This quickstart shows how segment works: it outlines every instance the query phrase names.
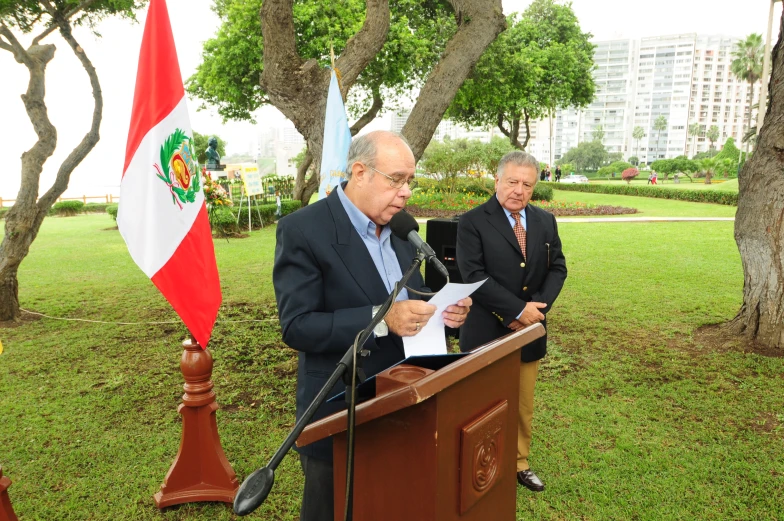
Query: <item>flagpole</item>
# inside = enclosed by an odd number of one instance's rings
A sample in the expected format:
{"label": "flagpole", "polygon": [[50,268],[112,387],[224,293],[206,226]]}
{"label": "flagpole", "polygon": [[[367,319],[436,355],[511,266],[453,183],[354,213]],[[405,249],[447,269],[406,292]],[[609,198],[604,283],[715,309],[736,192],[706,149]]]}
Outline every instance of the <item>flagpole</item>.
{"label": "flagpole", "polygon": [[18,519],[11,504],[7,491],[11,484],[11,482],[9,478],[3,476],[3,471],[0,465],[0,521],[18,521]]}
{"label": "flagpole", "polygon": [[162,484],[159,492],[152,497],[159,510],[177,504],[206,501],[216,501],[233,503],[239,484],[235,474],[223,451],[217,429],[216,412],[219,408],[211,379],[213,367],[213,358],[209,350],[202,348],[189,331],[189,338],[183,342],[183,352],[180,365],[185,382],[182,402],[178,408],[183,421],[181,441],[179,451]]}

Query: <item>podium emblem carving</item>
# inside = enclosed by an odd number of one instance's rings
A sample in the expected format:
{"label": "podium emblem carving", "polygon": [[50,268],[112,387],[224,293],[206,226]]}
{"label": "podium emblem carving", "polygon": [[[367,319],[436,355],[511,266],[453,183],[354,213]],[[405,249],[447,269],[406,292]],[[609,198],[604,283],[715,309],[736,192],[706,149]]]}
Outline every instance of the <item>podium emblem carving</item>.
{"label": "podium emblem carving", "polygon": [[504,457],[504,433],[506,429],[508,402],[504,400],[483,413],[480,417],[472,421],[461,429],[460,494],[460,511],[461,515],[467,511],[483,497],[492,487],[498,481],[501,463]]}

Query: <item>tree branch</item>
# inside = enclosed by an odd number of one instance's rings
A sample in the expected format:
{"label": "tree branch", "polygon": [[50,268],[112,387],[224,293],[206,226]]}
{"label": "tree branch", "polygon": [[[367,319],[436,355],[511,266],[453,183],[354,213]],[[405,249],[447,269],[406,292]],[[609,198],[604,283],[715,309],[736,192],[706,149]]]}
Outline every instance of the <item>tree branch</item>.
{"label": "tree branch", "polygon": [[3,48],[13,53],[17,62],[23,64],[29,68],[34,67],[33,60],[30,54],[24,48],[4,22],[0,21],[0,34],[8,40],[10,49],[7,49],[6,44],[4,44]]}
{"label": "tree branch", "polygon": [[375,118],[380,110],[383,106],[383,99],[382,99],[378,88],[373,88],[373,102],[371,106],[354,124],[350,129],[351,136],[354,136],[363,128]]}
{"label": "tree branch", "polygon": [[366,16],[362,27],[353,37],[349,39],[343,52],[336,61],[335,66],[341,71],[342,79],[341,89],[344,97],[359,75],[380,51],[386,40],[390,24],[390,13],[388,0],[366,0]]}
{"label": "tree branch", "polygon": [[[38,203],[40,209],[48,209],[67,188],[71,173],[94,147],[100,139],[99,130],[102,117],[102,110],[103,104],[102,93],[97,73],[84,51],[72,35],[72,29],[67,19],[61,13],[54,11],[49,0],[45,0],[44,3],[52,15],[59,29],[62,36],[72,49],[86,71],[89,77],[95,102],[91,125],[90,129],[80,142],[71,152],[61,165],[58,171],[54,184],[41,198]],[[85,1],[82,5],[92,3]]]}
{"label": "tree branch", "polygon": [[458,29],[447,45],[437,66],[432,70],[420,92],[419,97],[404,127],[402,132],[409,142],[416,160],[420,158],[448,107],[463,82],[486,49],[506,26],[501,0],[448,0],[454,10],[458,24]]}
{"label": "tree branch", "polygon": [[[70,20],[74,15],[90,6],[90,5],[97,0],[83,0],[79,5],[63,16],[64,20]],[[53,32],[58,29],[59,25],[55,22],[44,30],[44,31],[32,40],[33,45],[38,44],[40,41]],[[56,10],[54,6],[48,1],[44,1],[43,4],[48,13],[54,18]]]}
{"label": "tree branch", "polygon": [[505,136],[509,138],[511,137],[511,131],[506,129],[503,125],[504,121],[504,117],[503,113],[499,113],[498,116],[497,125],[498,127]]}
{"label": "tree branch", "polygon": [[[526,136],[524,141],[521,145],[520,149],[525,150],[530,139],[530,115],[527,109],[523,109],[524,119],[524,123],[526,131]],[[519,126],[519,119],[518,124]],[[519,144],[519,138],[518,141]]]}

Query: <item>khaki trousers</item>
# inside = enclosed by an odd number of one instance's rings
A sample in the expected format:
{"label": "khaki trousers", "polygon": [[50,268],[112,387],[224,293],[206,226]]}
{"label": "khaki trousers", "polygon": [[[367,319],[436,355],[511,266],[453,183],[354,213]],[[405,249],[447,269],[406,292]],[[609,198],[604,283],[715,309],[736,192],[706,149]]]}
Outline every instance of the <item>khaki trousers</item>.
{"label": "khaki trousers", "polygon": [[539,365],[539,360],[531,362],[521,362],[520,371],[519,402],[517,449],[517,471],[529,470],[529,465],[528,460],[532,436],[532,423],[534,403],[534,391]]}

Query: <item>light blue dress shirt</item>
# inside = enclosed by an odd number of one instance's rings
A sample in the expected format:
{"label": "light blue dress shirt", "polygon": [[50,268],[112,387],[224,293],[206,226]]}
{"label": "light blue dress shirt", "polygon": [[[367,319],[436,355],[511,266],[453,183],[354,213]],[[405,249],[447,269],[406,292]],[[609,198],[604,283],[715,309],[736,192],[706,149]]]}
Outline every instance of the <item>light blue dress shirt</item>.
{"label": "light blue dress shirt", "polygon": [[[526,213],[525,208],[520,212],[520,221],[523,228],[527,231],[527,226]],[[513,229],[515,225],[515,220],[511,212],[502,206],[502,208],[508,219]]]}
{"label": "light blue dress shirt", "polygon": [[[377,225],[356,207],[343,191],[342,185],[338,185],[337,194],[352,224],[363,241],[388,292],[392,292],[395,283],[402,278],[402,272],[395,252],[392,246],[390,226],[383,226],[379,237],[375,236]],[[409,299],[407,291],[404,287],[396,298],[397,301]]]}

